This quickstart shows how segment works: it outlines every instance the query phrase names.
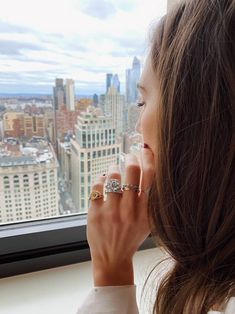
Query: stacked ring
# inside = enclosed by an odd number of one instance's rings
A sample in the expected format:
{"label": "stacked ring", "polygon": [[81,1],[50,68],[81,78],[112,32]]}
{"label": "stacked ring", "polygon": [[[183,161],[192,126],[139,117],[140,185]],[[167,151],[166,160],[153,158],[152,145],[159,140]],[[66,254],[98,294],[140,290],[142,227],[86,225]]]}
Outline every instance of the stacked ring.
{"label": "stacked ring", "polygon": [[135,192],[139,192],[139,186],[138,185],[128,184],[123,184],[122,189],[123,191],[127,191],[132,190]]}

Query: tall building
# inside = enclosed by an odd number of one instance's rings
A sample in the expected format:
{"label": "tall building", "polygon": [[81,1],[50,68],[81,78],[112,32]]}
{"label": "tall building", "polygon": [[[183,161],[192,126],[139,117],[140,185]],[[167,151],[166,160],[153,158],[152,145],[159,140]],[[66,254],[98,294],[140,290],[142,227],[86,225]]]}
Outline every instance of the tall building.
{"label": "tall building", "polygon": [[65,92],[63,83],[63,79],[61,78],[56,78],[55,81],[55,87],[53,87],[53,106],[55,111],[59,109],[60,107],[61,106],[65,104]]}
{"label": "tall building", "polygon": [[119,78],[117,74],[115,74],[112,78],[111,86],[117,88],[115,89],[119,92],[117,93],[120,93],[120,83]]}
{"label": "tall building", "polygon": [[62,175],[67,188],[70,190],[71,188],[71,178],[72,174],[71,163],[71,146],[70,142],[66,142],[68,141],[64,142],[59,142],[59,152],[60,168],[60,172]]}
{"label": "tall building", "polygon": [[106,75],[106,94],[111,86],[113,75],[114,74],[109,73],[107,74]]}
{"label": "tall building", "polygon": [[138,98],[138,94],[137,83],[139,82],[140,76],[141,67],[140,60],[136,57],[134,57],[132,67],[131,69],[127,69],[126,72],[126,97],[127,103],[132,103],[136,102]]}
{"label": "tall building", "polygon": [[59,199],[57,179],[57,173],[58,163],[52,147],[48,142],[38,137],[34,137],[23,146],[18,140],[10,138],[0,142],[0,166],[1,170],[0,175],[0,222],[2,223],[41,218],[55,216],[59,215],[59,210],[58,205]]}
{"label": "tall building", "polygon": [[68,110],[73,111],[75,110],[75,89],[74,80],[70,79],[66,79],[65,92],[66,105]]}
{"label": "tall building", "polygon": [[71,192],[73,201],[80,213],[88,210],[90,193],[92,184],[96,177],[101,174],[106,173],[110,164],[119,164],[119,154],[121,151],[121,143],[118,143],[116,136],[116,131],[113,125],[112,117],[108,117],[101,115],[101,110],[89,107],[86,112],[82,112],[78,117],[76,126],[75,139],[71,139],[71,162],[72,164],[71,169],[73,169],[71,176]]}
{"label": "tall building", "polygon": [[93,106],[96,107],[98,106],[99,99],[97,94],[94,94],[93,97]]}
{"label": "tall building", "polygon": [[113,121],[113,125],[116,130],[116,135],[119,135],[123,133],[123,127],[124,127],[123,123],[124,111],[125,103],[125,99],[124,95],[121,95],[114,86],[110,86],[108,93],[105,95],[104,108],[104,114],[107,116],[111,116]]}
{"label": "tall building", "polygon": [[128,107],[128,115],[127,113],[128,121],[126,130],[129,135],[132,132],[136,132],[136,126],[140,113],[140,109],[134,104],[130,104]]}

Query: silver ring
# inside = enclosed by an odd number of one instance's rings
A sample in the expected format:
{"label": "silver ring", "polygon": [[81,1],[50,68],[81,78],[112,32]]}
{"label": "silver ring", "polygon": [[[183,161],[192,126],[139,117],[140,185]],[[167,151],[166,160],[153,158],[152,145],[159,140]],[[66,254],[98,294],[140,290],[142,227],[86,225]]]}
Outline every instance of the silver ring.
{"label": "silver ring", "polygon": [[139,192],[140,190],[138,185],[130,184],[123,184],[122,189],[123,191],[127,191],[132,190],[136,192]]}
{"label": "silver ring", "polygon": [[115,179],[109,179],[107,182],[106,186],[105,184],[105,193],[110,193],[110,192],[122,194],[121,183],[119,180]]}

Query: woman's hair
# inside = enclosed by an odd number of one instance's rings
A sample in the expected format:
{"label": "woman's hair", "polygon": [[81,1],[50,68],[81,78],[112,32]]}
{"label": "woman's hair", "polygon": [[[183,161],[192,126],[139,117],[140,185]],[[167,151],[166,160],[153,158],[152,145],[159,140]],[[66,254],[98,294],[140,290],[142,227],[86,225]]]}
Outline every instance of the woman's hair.
{"label": "woman's hair", "polygon": [[153,35],[150,54],[152,65],[158,81],[159,98],[157,102],[156,140],[158,149],[156,153],[156,176],[151,188],[148,205],[152,234],[176,262],[160,283],[153,312],[159,314],[206,314],[215,303],[223,303],[229,297],[235,294],[235,93],[235,0],[189,0],[178,5],[162,19]]}

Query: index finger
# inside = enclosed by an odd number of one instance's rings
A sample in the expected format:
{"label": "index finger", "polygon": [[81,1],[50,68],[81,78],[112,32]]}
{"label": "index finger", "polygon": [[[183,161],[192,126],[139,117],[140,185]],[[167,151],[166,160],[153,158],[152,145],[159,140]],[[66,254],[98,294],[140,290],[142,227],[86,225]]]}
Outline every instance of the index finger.
{"label": "index finger", "polygon": [[140,190],[144,191],[148,191],[150,188],[152,184],[154,176],[156,170],[155,168],[155,164],[154,155],[150,149],[146,148],[141,148],[140,162],[141,166],[140,188]]}

